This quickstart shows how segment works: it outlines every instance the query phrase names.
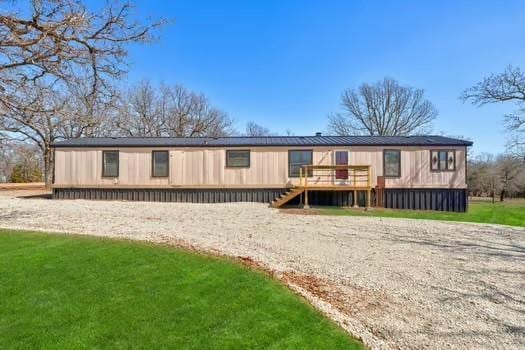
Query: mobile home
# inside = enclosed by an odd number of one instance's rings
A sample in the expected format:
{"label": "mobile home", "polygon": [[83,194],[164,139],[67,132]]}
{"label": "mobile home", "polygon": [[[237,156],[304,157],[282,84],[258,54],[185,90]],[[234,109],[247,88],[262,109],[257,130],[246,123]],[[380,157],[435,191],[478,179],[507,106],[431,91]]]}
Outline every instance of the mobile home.
{"label": "mobile home", "polygon": [[234,201],[267,202],[277,207],[287,204],[356,206],[378,206],[390,208],[465,211],[467,207],[466,160],[467,148],[472,142],[440,136],[317,136],[186,138],[80,138],[59,142],[54,145],[55,159],[53,197],[60,199],[98,199],[197,202],[230,202]]}

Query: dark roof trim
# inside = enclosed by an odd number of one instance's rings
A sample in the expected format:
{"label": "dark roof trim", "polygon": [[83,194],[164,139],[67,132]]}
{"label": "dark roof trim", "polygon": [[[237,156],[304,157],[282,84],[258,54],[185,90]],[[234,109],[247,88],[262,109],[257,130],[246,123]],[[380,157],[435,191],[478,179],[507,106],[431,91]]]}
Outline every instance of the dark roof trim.
{"label": "dark roof trim", "polygon": [[399,144],[395,143],[385,144],[369,144],[363,143],[365,144],[273,144],[269,145],[253,144],[231,145],[177,145],[165,144],[143,145],[116,144],[108,145],[64,145],[56,144],[52,146],[55,148],[231,148],[236,147],[240,148],[255,147],[329,147],[360,146],[405,146],[447,146],[472,146],[468,144],[440,144],[436,143],[430,144]]}
{"label": "dark roof trim", "polygon": [[209,138],[198,137],[194,138],[172,138],[168,137],[150,138],[129,138],[125,137],[95,138],[84,138],[72,139],[55,143],[53,147],[60,148],[131,148],[135,147],[158,148],[178,147],[183,148],[210,148],[243,147],[321,147],[362,146],[471,146],[473,142],[441,136],[276,136],[268,137],[231,137]]}

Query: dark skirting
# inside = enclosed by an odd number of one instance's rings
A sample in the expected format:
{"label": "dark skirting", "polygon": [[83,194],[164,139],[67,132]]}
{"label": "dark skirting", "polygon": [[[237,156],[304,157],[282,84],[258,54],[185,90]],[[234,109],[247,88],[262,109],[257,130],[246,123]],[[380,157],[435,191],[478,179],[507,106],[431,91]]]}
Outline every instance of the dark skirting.
{"label": "dark skirting", "polygon": [[[286,188],[280,189],[131,189],[85,188],[54,188],[53,193],[53,199],[74,199],[107,200],[171,202],[212,203],[237,202],[254,202],[269,203],[285,192]],[[385,208],[402,209],[429,210],[463,212],[467,211],[468,197],[466,189],[383,189],[383,202]],[[353,191],[309,191],[309,205],[350,207],[354,205]],[[363,208],[366,204],[366,191],[357,191],[357,204]],[[297,205],[302,203],[302,195],[291,200],[287,205]],[[372,191],[372,203],[375,203],[375,191]]]}
{"label": "dark skirting", "polygon": [[444,211],[459,212],[463,212],[467,211],[468,203],[468,196],[467,189],[384,189],[384,208],[403,209],[428,210]]}
{"label": "dark skirting", "polygon": [[83,188],[53,188],[53,199],[74,199],[107,200],[140,201],[169,202],[215,203],[230,202],[256,202],[269,203],[287,190],[285,188],[281,189],[133,189]]}
{"label": "dark skirting", "polygon": [[[400,209],[425,210],[447,211],[454,212],[463,212],[467,211],[468,203],[468,195],[466,189],[382,189],[377,195],[383,195],[383,204],[385,208]],[[308,195],[309,199],[309,204],[313,206],[319,205],[324,206],[336,206],[349,207],[354,205],[353,191],[309,191]],[[357,203],[360,208],[366,206],[366,191],[357,191]],[[297,205],[302,203],[302,196],[298,196],[288,203],[288,205]],[[376,202],[376,191],[372,190],[371,197],[372,207]]]}

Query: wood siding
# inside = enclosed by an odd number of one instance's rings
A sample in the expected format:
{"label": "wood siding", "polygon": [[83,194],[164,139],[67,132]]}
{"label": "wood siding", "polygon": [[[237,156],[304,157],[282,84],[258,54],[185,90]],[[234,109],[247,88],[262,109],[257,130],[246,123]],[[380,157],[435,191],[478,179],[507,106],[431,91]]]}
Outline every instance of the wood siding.
{"label": "wood siding", "polygon": [[[307,147],[251,148],[250,168],[226,168],[226,148],[181,148],[167,149],[170,153],[170,176],[164,178],[152,177],[151,170],[152,150],[163,150],[159,148],[120,148],[119,178],[102,178],[102,149],[74,148],[59,148],[55,150],[55,187],[153,187],[222,188],[236,187],[241,188],[280,188],[298,183],[298,178],[288,178],[288,150],[312,149],[314,165],[328,165],[335,164],[335,151],[345,150],[349,152],[349,165],[371,165],[373,183],[374,187],[378,176],[383,176],[383,148],[401,149],[401,178],[387,178],[385,182],[387,188],[465,188],[465,147],[373,147],[355,146],[346,148],[338,147]],[[434,172],[430,171],[430,149],[456,149],[456,171]]]}

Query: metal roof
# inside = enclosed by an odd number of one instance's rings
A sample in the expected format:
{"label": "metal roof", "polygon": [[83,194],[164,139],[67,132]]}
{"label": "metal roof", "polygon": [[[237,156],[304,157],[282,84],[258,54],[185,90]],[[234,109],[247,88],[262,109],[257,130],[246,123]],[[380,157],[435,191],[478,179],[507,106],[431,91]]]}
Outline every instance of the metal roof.
{"label": "metal roof", "polygon": [[120,147],[255,147],[284,146],[288,147],[299,146],[421,146],[470,146],[474,143],[469,141],[441,136],[430,135],[428,136],[280,136],[258,137],[237,136],[233,137],[118,137],[90,138],[80,138],[61,141],[54,144],[55,148],[76,147],[103,148]]}

